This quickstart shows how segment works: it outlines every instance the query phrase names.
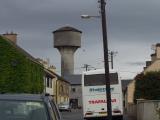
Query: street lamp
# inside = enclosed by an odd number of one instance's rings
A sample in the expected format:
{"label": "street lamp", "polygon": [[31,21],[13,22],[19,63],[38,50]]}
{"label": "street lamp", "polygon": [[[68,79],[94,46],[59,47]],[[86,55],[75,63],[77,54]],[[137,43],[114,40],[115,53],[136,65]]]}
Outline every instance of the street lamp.
{"label": "street lamp", "polygon": [[100,18],[102,16],[95,16],[85,15],[81,15],[81,18],[84,19],[96,18]]}
{"label": "street lamp", "polygon": [[101,17],[102,30],[103,40],[104,57],[104,62],[105,72],[105,76],[106,92],[107,106],[108,120],[112,120],[112,113],[111,98],[110,84],[109,69],[109,65],[108,61],[109,63],[108,56],[108,48],[107,33],[107,27],[106,20],[105,5],[106,5],[105,0],[101,0],[97,1],[101,3],[100,4],[101,12],[100,10],[101,16],[93,16],[85,15],[81,15],[81,18],[90,19],[88,18],[97,17]]}

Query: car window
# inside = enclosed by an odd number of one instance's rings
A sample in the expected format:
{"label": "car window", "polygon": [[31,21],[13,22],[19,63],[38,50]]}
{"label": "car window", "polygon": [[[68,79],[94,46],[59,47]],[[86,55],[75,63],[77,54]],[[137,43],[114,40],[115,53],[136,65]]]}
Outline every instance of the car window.
{"label": "car window", "polygon": [[51,103],[52,107],[54,110],[58,120],[60,120],[61,119],[60,114],[60,112],[59,112],[57,107],[53,100],[51,100]]}
{"label": "car window", "polygon": [[52,119],[55,120],[56,120],[56,115],[55,111],[49,101],[47,102],[49,110],[51,114]]}
{"label": "car window", "polygon": [[0,100],[0,114],[1,118],[3,118],[5,120],[48,120],[46,107],[45,106],[43,102],[24,101],[6,101],[6,100],[4,101]]}

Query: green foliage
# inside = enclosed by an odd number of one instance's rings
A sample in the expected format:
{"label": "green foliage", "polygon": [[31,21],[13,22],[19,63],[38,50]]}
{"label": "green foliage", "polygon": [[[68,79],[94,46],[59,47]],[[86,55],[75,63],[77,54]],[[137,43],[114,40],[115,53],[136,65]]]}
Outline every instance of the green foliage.
{"label": "green foliage", "polygon": [[137,99],[141,99],[156,100],[160,100],[160,71],[155,71],[157,72],[149,72],[145,74],[142,73],[137,75],[135,78],[136,82],[135,87],[134,99],[136,100]]}
{"label": "green foliage", "polygon": [[42,93],[43,91],[43,67],[40,65],[32,61],[21,51],[19,50],[1,37],[0,38],[0,92],[9,93]]}

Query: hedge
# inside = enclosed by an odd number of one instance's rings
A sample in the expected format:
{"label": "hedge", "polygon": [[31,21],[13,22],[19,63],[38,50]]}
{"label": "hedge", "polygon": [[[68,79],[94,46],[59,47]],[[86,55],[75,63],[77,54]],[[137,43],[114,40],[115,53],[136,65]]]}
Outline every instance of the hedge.
{"label": "hedge", "polygon": [[135,99],[140,99],[155,100],[160,100],[160,71],[155,71],[157,72],[149,72],[145,74],[142,73],[136,76],[135,79],[136,80],[134,97],[135,101],[137,100]]}

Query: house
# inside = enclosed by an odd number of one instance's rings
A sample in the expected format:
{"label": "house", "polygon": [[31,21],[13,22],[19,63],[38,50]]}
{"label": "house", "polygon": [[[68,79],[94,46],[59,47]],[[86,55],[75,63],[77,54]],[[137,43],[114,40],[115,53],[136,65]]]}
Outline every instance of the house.
{"label": "house", "polygon": [[54,82],[54,86],[55,86],[54,90],[56,95],[56,100],[55,100],[57,104],[59,104],[65,102],[69,102],[69,97],[70,93],[69,89],[70,91],[70,82],[69,82],[65,79],[58,75],[59,74],[53,73],[57,76],[57,80],[55,81]]}
{"label": "house", "polygon": [[[57,79],[57,76],[52,73],[54,72],[52,72],[48,69],[49,65],[48,62],[39,58],[35,59],[40,63],[41,63],[44,68],[45,73],[44,76],[44,85],[45,87],[44,92],[49,94],[54,97],[56,97],[55,91],[54,90],[55,86],[54,85],[54,81],[58,80]],[[53,69],[54,68],[55,69],[54,65],[52,68]]]}
{"label": "house", "polygon": [[[146,66],[145,66],[143,71],[141,71],[145,74],[148,72],[155,71],[159,71],[160,69],[160,43],[157,43],[155,46],[155,50],[153,54],[151,54],[151,59],[150,61],[146,61]],[[134,81],[130,82],[127,88],[127,104],[129,105],[134,104],[134,98],[135,84],[135,80],[132,80]]]}
{"label": "house", "polygon": [[54,97],[54,99],[58,105],[59,104],[65,102],[69,102],[69,97],[70,91],[69,93],[70,88],[70,84],[67,80],[60,76],[56,73],[56,67],[52,65],[49,65],[49,59],[45,60],[43,60],[39,58],[37,58],[38,61],[42,64],[43,64],[44,67],[47,72],[45,84],[46,88],[45,92],[48,93]]}
{"label": "house", "polygon": [[13,33],[5,33],[7,34],[0,35],[0,79],[0,92],[4,92],[15,93],[13,92],[20,93],[43,93],[44,89],[44,83],[43,85],[44,75],[44,69],[42,65],[32,56],[23,49],[16,44],[17,38],[17,34]]}
{"label": "house", "polygon": [[130,79],[122,79],[121,81],[122,87],[123,99],[123,103],[124,109],[127,109],[127,102],[126,101],[128,100],[127,96],[128,98],[127,93],[127,86],[133,81]]}
{"label": "house", "polygon": [[160,43],[157,43],[155,47],[155,53],[151,54],[151,61],[147,61],[146,64],[146,68],[145,66],[143,73],[144,71],[144,74],[151,71],[159,71],[160,69]]}
{"label": "house", "polygon": [[45,85],[44,89],[45,87],[44,92],[45,93],[47,93],[51,95],[51,97],[52,95],[55,100],[56,95],[54,89],[55,88],[54,83],[57,79],[57,76],[55,75],[47,69],[45,68],[44,67],[45,74],[44,87]]}
{"label": "house", "polygon": [[66,79],[70,82],[71,86],[70,91],[70,103],[72,106],[72,108],[81,108],[82,106],[82,88],[81,83],[82,75],[80,74],[75,74],[71,75],[66,75],[65,78]]}

